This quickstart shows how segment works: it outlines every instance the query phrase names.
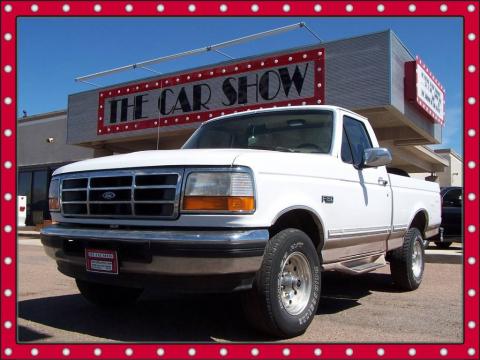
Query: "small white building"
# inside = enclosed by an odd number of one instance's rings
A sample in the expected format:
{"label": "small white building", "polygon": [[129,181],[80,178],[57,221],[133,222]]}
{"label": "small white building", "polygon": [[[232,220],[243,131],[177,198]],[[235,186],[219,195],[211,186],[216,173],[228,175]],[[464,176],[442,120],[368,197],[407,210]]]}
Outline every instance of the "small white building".
{"label": "small white building", "polygon": [[463,161],[462,157],[458,154],[451,148],[447,148],[443,149],[435,149],[434,152],[439,156],[448,162],[448,164],[443,171],[438,171],[434,173],[413,173],[409,174],[413,177],[428,180],[435,180],[441,187],[456,186],[463,186]]}

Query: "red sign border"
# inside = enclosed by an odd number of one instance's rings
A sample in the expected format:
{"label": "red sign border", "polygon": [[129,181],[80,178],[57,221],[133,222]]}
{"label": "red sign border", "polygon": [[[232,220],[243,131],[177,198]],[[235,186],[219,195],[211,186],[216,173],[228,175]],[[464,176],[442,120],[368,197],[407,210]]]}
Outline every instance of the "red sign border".
{"label": "red sign border", "polygon": [[[282,106],[323,104],[325,100],[325,48],[317,48],[292,53],[273,55],[266,57],[257,58],[194,71],[175,74],[165,77],[160,77],[141,82],[128,84],[124,86],[102,89],[98,96],[98,107],[97,132],[98,136],[150,128],[174,126],[206,121],[219,116],[249,110]],[[105,100],[116,96],[133,94],[154,89],[163,89],[174,86],[196,82],[200,79],[209,79],[231,75],[237,75],[264,69],[270,69],[281,66],[304,63],[313,59],[315,69],[314,95],[308,98],[264,103],[260,104],[250,104],[243,106],[230,107],[211,111],[200,111],[182,115],[162,117],[158,119],[151,119],[118,123],[106,126],[104,116]]]}
{"label": "red sign border", "polygon": [[[430,106],[423,101],[418,95],[417,87],[418,85],[418,74],[416,71],[417,66],[420,66],[426,73],[430,78],[439,88],[443,95],[443,105],[445,111],[446,94],[445,90],[443,86],[426,65],[424,61],[417,55],[415,61],[405,62],[405,95],[408,100],[416,102],[421,111],[422,111],[429,117],[435,121],[443,126],[445,123],[445,114],[443,118],[441,118],[434,113],[430,108]],[[413,79],[415,79],[415,83],[413,83]]]}
{"label": "red sign border", "polygon": [[[41,359],[146,358],[159,358],[236,359],[252,357],[260,359],[283,358],[320,358],[390,359],[407,358],[436,359],[440,358],[453,359],[478,358],[479,352],[479,229],[479,83],[479,4],[475,1],[367,1],[357,2],[324,0],[320,2],[306,1],[285,2],[277,1],[239,1],[231,2],[209,1],[164,1],[157,11],[158,2],[68,1],[2,1],[0,11],[1,21],[1,104],[1,142],[0,146],[1,170],[1,240],[0,244],[1,310],[0,354],[2,358],[16,359],[35,358]],[[427,344],[415,343],[387,344],[383,343],[355,344],[266,344],[262,343],[222,344],[104,344],[71,344],[17,343],[17,293],[16,272],[17,268],[16,241],[16,114],[17,98],[16,71],[17,67],[16,36],[16,22],[19,16],[57,16],[61,17],[80,16],[133,16],[331,16],[360,17],[364,16],[459,17],[463,18],[464,78],[463,104],[464,108],[464,190],[465,194],[464,215],[464,341],[459,344]],[[101,5],[101,11],[96,11],[94,5]],[[228,12],[222,11],[222,4],[227,6]],[[466,71],[473,65],[477,71]],[[10,71],[6,71],[6,66],[11,66]]]}

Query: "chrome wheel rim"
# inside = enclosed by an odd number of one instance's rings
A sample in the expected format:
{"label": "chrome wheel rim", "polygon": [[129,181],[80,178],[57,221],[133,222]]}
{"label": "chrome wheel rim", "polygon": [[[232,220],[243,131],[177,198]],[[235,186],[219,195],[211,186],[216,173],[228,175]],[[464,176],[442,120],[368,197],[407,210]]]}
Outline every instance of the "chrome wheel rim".
{"label": "chrome wheel rim", "polygon": [[309,262],[305,255],[299,252],[294,252],[287,257],[282,263],[281,269],[280,286],[280,296],[284,309],[291,315],[297,315],[303,312],[308,305],[312,289],[312,274]]}
{"label": "chrome wheel rim", "polygon": [[415,278],[419,278],[421,276],[423,259],[422,248],[422,244],[420,240],[418,239],[417,238],[414,244],[412,255],[412,271]]}

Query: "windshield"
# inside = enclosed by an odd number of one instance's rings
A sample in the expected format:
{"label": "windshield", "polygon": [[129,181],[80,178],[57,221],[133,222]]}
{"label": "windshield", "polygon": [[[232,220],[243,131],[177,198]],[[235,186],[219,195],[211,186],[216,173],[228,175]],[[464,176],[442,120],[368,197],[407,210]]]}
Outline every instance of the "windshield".
{"label": "windshield", "polygon": [[333,113],[329,111],[284,111],[286,112],[276,111],[276,112],[252,114],[212,121],[205,124],[196,131],[183,147],[185,149],[230,148],[251,149],[259,149],[279,151],[310,153],[329,153],[331,148],[333,128]]}

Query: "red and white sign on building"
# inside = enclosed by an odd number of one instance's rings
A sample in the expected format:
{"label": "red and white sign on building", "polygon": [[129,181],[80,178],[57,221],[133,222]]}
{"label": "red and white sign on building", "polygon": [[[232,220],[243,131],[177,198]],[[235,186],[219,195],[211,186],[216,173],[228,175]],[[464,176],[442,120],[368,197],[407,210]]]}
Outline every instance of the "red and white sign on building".
{"label": "red and white sign on building", "polygon": [[445,121],[445,89],[438,80],[419,57],[415,56],[417,60],[405,63],[405,95],[407,99],[416,103],[418,107],[437,123],[444,125]]}
{"label": "red and white sign on building", "polygon": [[124,86],[101,90],[99,96],[97,135],[143,129],[179,125],[208,120],[221,115],[264,107],[316,104],[324,104],[324,93],[325,51],[322,47],[317,49],[253,59],[169,76],[150,79],[146,82],[135,83]]}

